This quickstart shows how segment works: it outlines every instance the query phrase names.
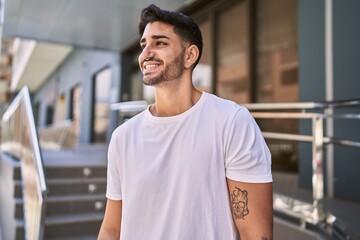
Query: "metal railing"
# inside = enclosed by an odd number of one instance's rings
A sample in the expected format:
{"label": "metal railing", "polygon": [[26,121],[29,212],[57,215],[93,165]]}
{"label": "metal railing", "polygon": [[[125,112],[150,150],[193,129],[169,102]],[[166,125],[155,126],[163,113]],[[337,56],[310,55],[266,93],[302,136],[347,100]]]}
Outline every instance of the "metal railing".
{"label": "metal railing", "polygon": [[[360,120],[360,114],[334,114],[332,110],[339,108],[360,107],[360,100],[352,100],[348,101],[326,102],[284,103],[263,103],[241,104],[248,108],[255,119],[284,119],[307,120],[311,122],[312,130],[310,135],[273,132],[262,132],[266,139],[286,140],[300,142],[307,142],[312,144],[312,179],[313,201],[311,204],[286,196],[280,194],[274,193],[274,209],[290,217],[294,217],[300,220],[304,226],[310,224],[319,228],[333,237],[337,235],[336,239],[353,239],[354,234],[351,230],[345,227],[342,222],[324,208],[324,175],[323,170],[324,158],[324,146],[329,146],[334,144],[347,147],[360,148],[360,142],[347,139],[338,138],[324,134],[324,121],[335,118]],[[111,111],[118,111],[119,120],[119,124],[123,123],[125,117],[135,115],[147,108],[148,104],[143,101],[128,102],[116,103],[111,105]]]}
{"label": "metal railing", "polygon": [[24,87],[12,102],[2,117],[2,130],[1,151],[14,156],[21,161],[21,170],[23,190],[24,205],[25,235],[26,239],[31,240],[43,239],[44,229],[43,225],[47,187],[44,171],[43,163],[39,146],[30,99],[28,87]]}
{"label": "metal railing", "polygon": [[148,103],[147,101],[125,101],[127,102],[114,103],[110,105],[110,110],[112,111],[116,111],[118,114],[118,124],[122,124],[124,122],[129,118],[130,118],[139,113],[147,108],[149,104]]}
{"label": "metal railing", "polygon": [[[255,119],[266,119],[270,120],[279,119],[294,119],[301,120],[306,119],[311,121],[312,131],[310,135],[284,133],[274,132],[263,132],[264,137],[268,139],[285,140],[301,142],[310,142],[312,145],[312,181],[313,201],[311,205],[278,194],[274,194],[274,209],[289,215],[297,215],[304,223],[308,223],[319,226],[328,232],[333,232],[335,224],[340,224],[336,217],[324,209],[324,175],[323,171],[324,159],[324,146],[338,145],[347,147],[351,147],[360,149],[360,141],[356,141],[348,139],[343,139],[332,136],[326,136],[324,129],[324,124],[325,120],[328,126],[331,126],[328,121],[336,119],[360,120],[360,113],[341,113],[337,114],[333,111],[338,108],[349,108],[360,107],[360,100],[350,100],[348,101],[326,102],[315,103],[311,102],[307,103],[267,103],[243,104],[248,108]],[[327,183],[331,186],[332,179],[328,179]],[[328,154],[328,158],[333,158]],[[326,174],[332,176],[332,173]],[[345,233],[345,236],[350,233]]]}
{"label": "metal railing", "polygon": [[75,130],[75,122],[70,119],[66,119],[68,120],[60,121],[55,123],[38,129],[39,139],[40,145],[43,150],[54,150],[59,151],[65,149],[73,149],[77,141],[77,138]]}

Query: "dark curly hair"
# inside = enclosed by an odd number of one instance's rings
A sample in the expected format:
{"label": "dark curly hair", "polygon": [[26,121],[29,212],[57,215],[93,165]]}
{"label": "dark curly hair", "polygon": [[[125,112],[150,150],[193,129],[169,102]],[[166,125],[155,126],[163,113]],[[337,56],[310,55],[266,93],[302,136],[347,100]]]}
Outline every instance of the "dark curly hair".
{"label": "dark curly hair", "polygon": [[147,24],[157,21],[163,22],[171,25],[174,27],[174,31],[183,41],[192,45],[196,45],[199,50],[199,56],[195,63],[194,62],[193,69],[197,65],[201,57],[202,53],[203,44],[202,39],[202,35],[198,25],[192,20],[192,18],[181,13],[177,12],[169,11],[160,9],[160,8],[153,4],[152,4],[142,10],[139,26],[139,35],[141,39],[144,31]]}

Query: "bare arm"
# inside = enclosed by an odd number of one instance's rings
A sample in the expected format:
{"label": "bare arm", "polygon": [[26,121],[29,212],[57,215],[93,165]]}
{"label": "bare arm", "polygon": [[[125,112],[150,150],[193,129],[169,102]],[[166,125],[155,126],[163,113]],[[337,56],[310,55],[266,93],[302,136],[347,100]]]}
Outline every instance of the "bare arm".
{"label": "bare arm", "polygon": [[242,240],[269,240],[273,239],[273,218],[272,183],[247,183],[239,182],[227,179],[230,201],[230,205],[234,221],[240,234]]}
{"label": "bare arm", "polygon": [[98,238],[98,240],[109,240],[114,239],[119,240],[120,238],[121,221],[122,211],[122,201],[120,200],[112,200],[108,199],[107,201],[105,213],[103,221],[100,230]]}

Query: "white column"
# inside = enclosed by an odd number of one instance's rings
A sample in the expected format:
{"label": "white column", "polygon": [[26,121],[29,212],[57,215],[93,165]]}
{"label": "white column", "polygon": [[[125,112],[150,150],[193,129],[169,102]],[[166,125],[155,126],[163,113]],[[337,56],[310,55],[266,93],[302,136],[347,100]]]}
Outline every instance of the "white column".
{"label": "white column", "polygon": [[[325,0],[325,79],[326,101],[334,101],[333,75],[333,22],[332,24],[333,16],[333,0]],[[332,144],[329,144],[327,147],[326,155],[327,165],[326,163],[327,169],[326,168],[327,175],[326,179],[327,185],[327,194],[330,198],[334,198],[334,148]],[[334,136],[334,122],[332,118],[328,118],[326,121],[327,128],[326,131],[326,135],[330,137]],[[333,114],[333,109],[329,108],[326,112],[328,114]]]}

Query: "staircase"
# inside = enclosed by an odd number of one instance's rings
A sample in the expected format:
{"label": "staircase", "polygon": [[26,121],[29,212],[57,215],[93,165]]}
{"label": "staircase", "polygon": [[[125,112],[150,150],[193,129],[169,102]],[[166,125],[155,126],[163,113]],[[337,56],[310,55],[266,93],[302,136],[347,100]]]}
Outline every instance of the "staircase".
{"label": "staircase", "polygon": [[[75,151],[63,151],[59,152],[43,151],[43,159],[44,163],[48,189],[46,202],[44,239],[56,240],[69,239],[74,239],[85,240],[96,239],[99,231],[103,216],[106,202],[105,194],[106,186],[106,146],[94,147],[89,146]],[[12,165],[14,190],[13,199],[9,205],[13,204],[12,208],[15,210],[15,226],[16,230],[14,239],[24,239],[24,222],[22,190],[21,181],[20,166],[19,162],[13,161]],[[2,229],[3,234],[7,230]],[[3,239],[7,239],[3,235]]]}

